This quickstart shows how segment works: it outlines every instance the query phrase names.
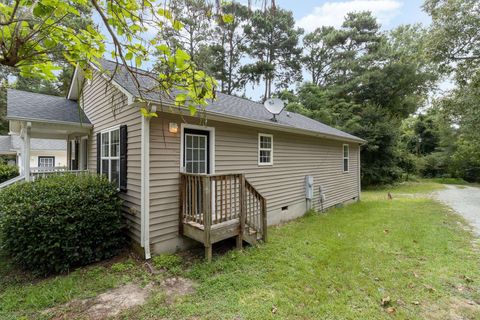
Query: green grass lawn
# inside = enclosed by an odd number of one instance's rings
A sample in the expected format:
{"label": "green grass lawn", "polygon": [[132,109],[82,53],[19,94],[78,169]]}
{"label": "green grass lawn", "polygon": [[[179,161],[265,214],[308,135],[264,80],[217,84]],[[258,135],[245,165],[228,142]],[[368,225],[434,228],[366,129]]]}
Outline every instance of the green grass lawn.
{"label": "green grass lawn", "polygon": [[[146,305],[124,312],[119,318],[130,319],[326,319],[449,319],[457,315],[466,319],[480,319],[480,308],[475,302],[480,303],[480,254],[474,244],[474,238],[465,228],[463,220],[438,203],[424,196],[429,192],[443,188],[440,184],[430,181],[364,192],[362,202],[329,211],[325,214],[312,214],[287,224],[269,229],[269,242],[256,248],[248,248],[241,252],[233,250],[224,255],[215,257],[212,263],[196,261],[186,263],[181,275],[193,279],[197,284],[196,293],[179,298],[172,304],[167,304],[164,292],[156,290]],[[78,270],[69,275],[34,281],[23,275],[11,276],[16,273],[4,261],[0,266],[0,317],[38,316],[37,312],[76,298],[88,297],[126,282],[148,283],[152,277],[139,262],[118,264],[114,267],[103,265]],[[390,303],[382,307],[380,299],[390,297]],[[386,200],[386,194],[389,190],[393,196],[393,201]],[[418,193],[415,197],[404,196],[413,192]],[[389,306],[396,310],[392,313],[386,312]]]}

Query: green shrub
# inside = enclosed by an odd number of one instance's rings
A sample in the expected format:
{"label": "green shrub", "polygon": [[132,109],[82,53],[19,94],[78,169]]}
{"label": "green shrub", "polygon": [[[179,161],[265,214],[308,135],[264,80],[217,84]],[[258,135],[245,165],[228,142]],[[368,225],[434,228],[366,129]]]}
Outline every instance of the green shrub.
{"label": "green shrub", "polygon": [[17,167],[15,166],[9,165],[5,163],[1,162],[0,163],[0,183],[2,183],[11,179],[19,175],[19,172]]}
{"label": "green shrub", "polygon": [[419,170],[422,177],[429,178],[444,177],[448,177],[448,157],[446,154],[438,152],[439,153],[432,153],[423,157],[418,159]]}
{"label": "green shrub", "polygon": [[180,266],[182,261],[180,257],[176,255],[170,254],[162,254],[152,258],[153,263],[156,268],[165,270],[175,274],[179,273],[181,270]]}
{"label": "green shrub", "polygon": [[23,268],[42,274],[57,272],[64,272],[73,267],[87,264],[111,257],[116,254],[123,244],[122,228],[120,208],[121,204],[116,187],[103,177],[91,175],[75,176],[73,174],[40,179],[34,182],[17,184],[5,189],[0,192],[0,242],[3,246],[6,253]]}

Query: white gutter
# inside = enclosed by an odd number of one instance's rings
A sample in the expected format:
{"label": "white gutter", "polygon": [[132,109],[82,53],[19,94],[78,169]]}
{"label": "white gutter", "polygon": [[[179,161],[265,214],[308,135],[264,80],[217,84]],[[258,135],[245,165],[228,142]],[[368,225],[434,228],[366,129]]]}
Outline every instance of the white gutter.
{"label": "white gutter", "polygon": [[77,127],[86,127],[90,128],[94,126],[90,123],[82,122],[72,122],[55,120],[43,119],[26,117],[8,116],[4,119],[11,121],[26,121],[42,123],[51,124],[55,124],[72,126]]}
{"label": "white gutter", "polygon": [[356,139],[322,133],[306,129],[303,129],[275,123],[270,124],[264,121],[249,119],[244,117],[232,116],[208,111],[206,113],[210,115],[210,119],[217,120],[224,122],[234,123],[242,125],[250,125],[256,127],[261,127],[268,128],[272,130],[308,135],[326,139],[351,142],[358,143],[365,143],[366,141],[362,139]]}
{"label": "white gutter", "polygon": [[[150,170],[150,119],[141,115],[141,245],[144,249],[145,255],[145,259],[151,259],[150,246],[150,239],[149,235],[150,229],[150,182],[149,184]],[[152,112],[156,112],[156,108],[154,105]]]}
{"label": "white gutter", "polygon": [[[249,125],[255,127],[261,127],[279,131],[288,132],[306,135],[333,140],[351,142],[364,144],[366,141],[360,138],[352,138],[333,135],[328,134],[301,128],[294,127],[274,122],[270,123],[265,121],[252,119],[239,116],[234,116],[216,112],[209,111],[205,111],[208,116],[208,119],[214,120],[242,125]],[[177,114],[179,112],[169,111],[170,107],[174,110],[186,111],[190,116],[190,111],[186,108],[179,107],[167,102],[163,105],[169,108],[165,109],[161,108],[162,112]],[[152,104],[156,104],[161,107],[159,102],[150,101]]]}

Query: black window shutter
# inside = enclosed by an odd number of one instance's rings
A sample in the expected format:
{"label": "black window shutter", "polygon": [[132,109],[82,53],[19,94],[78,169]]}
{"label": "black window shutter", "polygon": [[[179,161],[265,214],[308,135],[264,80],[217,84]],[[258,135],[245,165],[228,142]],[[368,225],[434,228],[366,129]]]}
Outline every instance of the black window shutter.
{"label": "black window shutter", "polygon": [[127,126],[125,125],[121,125],[120,128],[120,190],[125,191],[127,190],[127,139],[128,141],[127,132]]}
{"label": "black window shutter", "polygon": [[97,133],[96,137],[97,155],[96,168],[97,174],[100,174],[101,164],[101,133]]}

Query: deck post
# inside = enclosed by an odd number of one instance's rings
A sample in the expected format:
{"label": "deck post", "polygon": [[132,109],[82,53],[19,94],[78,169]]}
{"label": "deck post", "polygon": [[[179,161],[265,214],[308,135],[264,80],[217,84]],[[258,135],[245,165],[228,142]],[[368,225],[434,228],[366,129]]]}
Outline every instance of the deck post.
{"label": "deck post", "polygon": [[239,189],[240,193],[239,204],[240,208],[239,227],[239,234],[237,237],[237,247],[238,249],[242,249],[243,243],[243,237],[245,229],[246,214],[245,205],[246,198],[245,185],[245,175],[242,173],[239,178],[241,180],[239,181],[240,187]]}
{"label": "deck post", "polygon": [[266,199],[263,199],[262,204],[262,241],[265,242],[267,241],[267,203]]}
{"label": "deck post", "polygon": [[212,259],[212,246],[210,237],[211,235],[212,212],[211,207],[211,178],[208,176],[201,176],[202,186],[202,199],[203,205],[202,212],[203,210],[204,230],[204,238],[205,254],[205,258],[209,263]]}

